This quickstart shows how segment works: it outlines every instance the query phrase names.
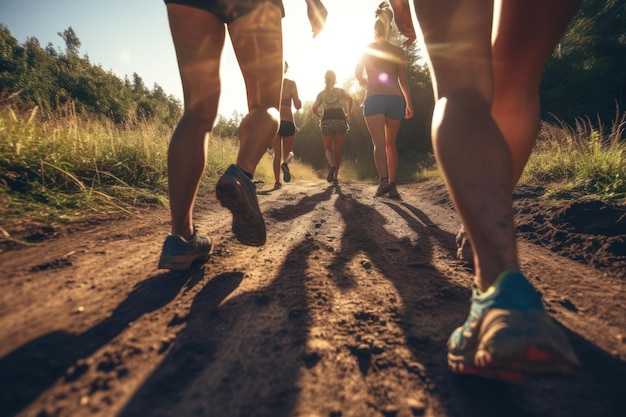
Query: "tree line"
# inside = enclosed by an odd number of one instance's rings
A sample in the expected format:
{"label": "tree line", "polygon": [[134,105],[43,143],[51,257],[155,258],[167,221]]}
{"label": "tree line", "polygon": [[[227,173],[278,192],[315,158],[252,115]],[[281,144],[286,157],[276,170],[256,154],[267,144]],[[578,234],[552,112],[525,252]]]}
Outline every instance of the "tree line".
{"label": "tree line", "polygon": [[5,99],[11,96],[11,104],[26,109],[37,106],[53,113],[66,111],[69,107],[78,114],[107,118],[117,123],[139,120],[148,120],[161,122],[173,127],[182,114],[182,107],[179,99],[167,94],[157,83],[150,89],[144,83],[140,76],[134,72],[131,80],[126,77],[122,79],[111,71],[91,63],[88,56],[79,56],[81,43],[75,31],[70,27],[58,33],[64,42],[66,48],[62,51],[49,42],[44,48],[36,37],[29,37],[22,45],[13,37],[5,25],[0,24],[0,89]]}

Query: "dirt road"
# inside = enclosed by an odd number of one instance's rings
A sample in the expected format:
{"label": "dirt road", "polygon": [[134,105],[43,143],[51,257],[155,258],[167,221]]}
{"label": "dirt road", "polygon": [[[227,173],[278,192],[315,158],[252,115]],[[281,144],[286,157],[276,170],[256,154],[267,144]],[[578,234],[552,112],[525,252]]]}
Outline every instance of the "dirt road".
{"label": "dirt road", "polygon": [[[300,183],[296,181],[277,191],[260,192],[259,198],[268,226],[268,244],[259,248],[238,245],[230,232],[230,216],[211,195],[201,198],[197,208],[199,228],[213,237],[216,247],[211,260],[204,267],[183,273],[164,273],[156,269],[160,246],[169,229],[167,210],[155,209],[133,216],[116,216],[86,228],[67,231],[31,247],[4,249],[0,254],[0,416],[107,416],[324,417],[491,416],[626,417],[626,250],[626,230],[603,237],[582,238],[579,230],[546,226],[564,212],[541,205],[531,191],[519,198],[520,234],[541,244],[520,241],[523,269],[542,293],[547,310],[565,329],[583,365],[574,376],[545,378],[519,386],[449,374],[445,365],[445,345],[450,332],[467,318],[472,274],[455,260],[454,236],[459,225],[439,183],[400,185],[401,201],[373,198],[374,186],[367,184]],[[586,213],[586,225],[595,218]],[[603,206],[602,219],[610,215]]]}

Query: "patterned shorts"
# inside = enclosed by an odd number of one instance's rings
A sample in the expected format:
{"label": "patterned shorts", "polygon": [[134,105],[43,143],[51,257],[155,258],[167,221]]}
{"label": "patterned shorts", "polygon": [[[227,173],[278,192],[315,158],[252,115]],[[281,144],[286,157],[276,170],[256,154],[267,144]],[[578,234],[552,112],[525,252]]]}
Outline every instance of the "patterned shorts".
{"label": "patterned shorts", "polygon": [[342,109],[326,109],[324,113],[320,122],[321,131],[323,135],[328,136],[345,135],[349,128],[348,124]]}

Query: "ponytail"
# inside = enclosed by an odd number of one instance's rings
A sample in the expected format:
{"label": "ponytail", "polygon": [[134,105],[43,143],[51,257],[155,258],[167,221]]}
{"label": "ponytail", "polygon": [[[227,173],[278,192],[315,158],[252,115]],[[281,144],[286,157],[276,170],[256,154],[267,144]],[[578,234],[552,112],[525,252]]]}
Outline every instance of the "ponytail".
{"label": "ponytail", "polygon": [[375,13],[376,20],[375,21],[374,27],[375,41],[388,41],[391,34],[391,26],[393,18],[393,12],[387,0],[380,3]]}

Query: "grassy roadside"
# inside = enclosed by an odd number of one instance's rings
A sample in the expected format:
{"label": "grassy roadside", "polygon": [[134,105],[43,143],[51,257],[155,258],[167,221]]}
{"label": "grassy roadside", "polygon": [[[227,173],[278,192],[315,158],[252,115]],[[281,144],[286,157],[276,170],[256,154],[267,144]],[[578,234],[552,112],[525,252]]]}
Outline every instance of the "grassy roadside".
{"label": "grassy roadside", "polygon": [[[120,211],[132,212],[142,206],[167,205],[167,148],[172,128],[152,123],[138,121],[117,126],[109,121],[83,118],[75,114],[41,115],[36,108],[20,115],[7,106],[0,109],[0,220],[0,227],[16,219],[28,219],[39,221],[71,222],[85,213]],[[523,183],[546,186],[547,196],[558,199],[602,198],[626,204],[626,143],[622,140],[624,120],[614,123],[609,134],[604,136],[589,123],[580,123],[573,127],[544,123],[539,140],[522,179]],[[212,188],[216,179],[236,157],[238,146],[237,139],[210,137],[209,142],[209,158],[201,187]],[[438,171],[432,155],[425,155],[422,161],[411,166],[401,162],[401,177],[422,181],[438,177]],[[273,186],[272,155],[267,153],[254,174],[261,190]],[[291,164],[293,177],[312,180],[324,177],[300,159]],[[358,163],[346,160],[340,173],[344,181],[356,181],[360,177]]]}

